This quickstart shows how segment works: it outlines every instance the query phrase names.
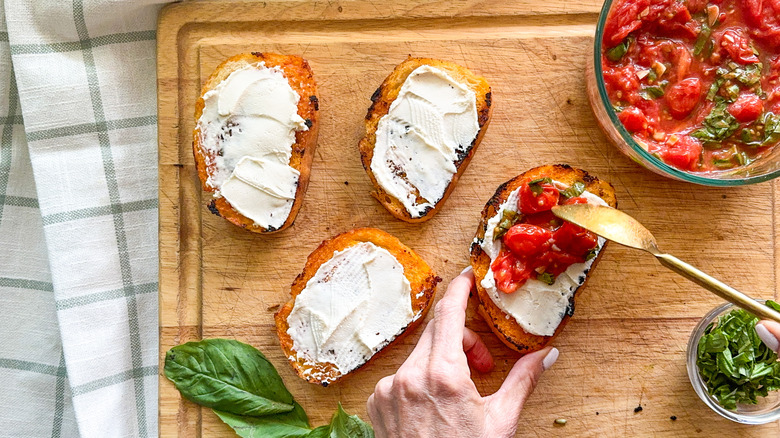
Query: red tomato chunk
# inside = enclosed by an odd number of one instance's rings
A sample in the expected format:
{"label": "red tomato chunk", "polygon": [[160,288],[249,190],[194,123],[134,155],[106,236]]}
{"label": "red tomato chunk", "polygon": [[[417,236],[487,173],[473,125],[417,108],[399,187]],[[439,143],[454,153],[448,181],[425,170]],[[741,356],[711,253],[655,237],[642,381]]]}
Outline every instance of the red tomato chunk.
{"label": "red tomato chunk", "polygon": [[688,172],[714,172],[744,166],[769,153],[780,141],[780,0],[615,0],[605,24],[602,45],[602,70],[606,90],[621,123],[646,150],[669,165]]}
{"label": "red tomato chunk", "polygon": [[669,91],[666,94],[666,101],[672,116],[678,119],[682,119],[688,116],[693,110],[698,103],[702,93],[701,81],[695,77],[690,77],[674,84],[669,87]]}

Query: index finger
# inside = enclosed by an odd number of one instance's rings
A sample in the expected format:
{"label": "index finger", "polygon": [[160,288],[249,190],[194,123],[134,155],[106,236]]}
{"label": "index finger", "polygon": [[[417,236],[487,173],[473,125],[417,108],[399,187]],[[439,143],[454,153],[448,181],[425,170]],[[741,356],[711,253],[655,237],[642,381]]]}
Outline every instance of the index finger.
{"label": "index finger", "polygon": [[432,344],[432,356],[448,356],[454,354],[463,354],[463,329],[465,325],[465,312],[467,307],[469,295],[475,284],[474,272],[469,265],[459,276],[453,279],[450,283],[444,297],[436,304],[434,318],[434,338]]}

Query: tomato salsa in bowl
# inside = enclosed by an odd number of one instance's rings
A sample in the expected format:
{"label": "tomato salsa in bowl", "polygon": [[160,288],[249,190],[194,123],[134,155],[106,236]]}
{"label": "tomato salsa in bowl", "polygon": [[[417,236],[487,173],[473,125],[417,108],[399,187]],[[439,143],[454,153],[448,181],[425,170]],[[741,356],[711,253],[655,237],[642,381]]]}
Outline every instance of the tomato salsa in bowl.
{"label": "tomato salsa in bowl", "polygon": [[610,138],[624,153],[651,170],[676,179],[708,185],[738,185],[763,181],[780,176],[780,0],[606,0],[597,27],[593,58],[588,70],[588,92],[597,120]]}

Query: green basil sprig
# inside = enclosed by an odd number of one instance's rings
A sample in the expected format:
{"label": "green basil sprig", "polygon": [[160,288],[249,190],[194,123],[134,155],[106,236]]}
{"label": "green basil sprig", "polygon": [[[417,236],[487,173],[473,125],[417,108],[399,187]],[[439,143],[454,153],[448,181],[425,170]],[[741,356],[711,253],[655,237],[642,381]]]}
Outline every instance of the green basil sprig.
{"label": "green basil sprig", "polygon": [[356,415],[349,416],[340,405],[330,424],[312,430],[305,412],[288,391],[277,371],[261,352],[251,346],[234,340],[222,339],[208,339],[197,342],[191,342],[174,347],[166,353],[164,375],[172,381],[183,397],[198,404],[212,408],[217,416],[243,438],[374,438],[373,429]]}

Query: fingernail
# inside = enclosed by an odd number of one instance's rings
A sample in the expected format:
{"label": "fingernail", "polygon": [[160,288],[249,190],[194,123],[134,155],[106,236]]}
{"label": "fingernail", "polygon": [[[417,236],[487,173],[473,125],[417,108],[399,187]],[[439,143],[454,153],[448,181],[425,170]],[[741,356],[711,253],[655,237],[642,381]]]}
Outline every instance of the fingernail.
{"label": "fingernail", "polygon": [[461,271],[460,275],[466,274],[473,271],[471,265],[469,265]]}
{"label": "fingernail", "polygon": [[553,347],[547,354],[543,360],[542,364],[545,371],[551,368],[557,360],[559,356],[559,351]]}
{"label": "fingernail", "polygon": [[767,347],[776,352],[780,349],[780,341],[773,335],[768,330],[763,324],[759,323],[755,327],[757,333],[759,337]]}

